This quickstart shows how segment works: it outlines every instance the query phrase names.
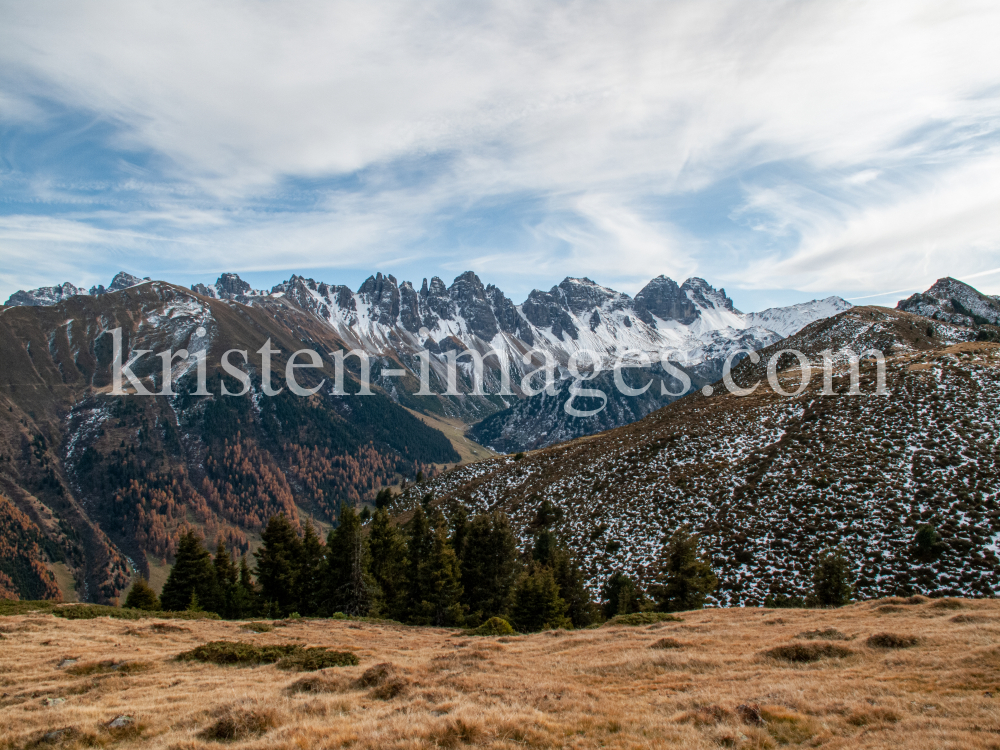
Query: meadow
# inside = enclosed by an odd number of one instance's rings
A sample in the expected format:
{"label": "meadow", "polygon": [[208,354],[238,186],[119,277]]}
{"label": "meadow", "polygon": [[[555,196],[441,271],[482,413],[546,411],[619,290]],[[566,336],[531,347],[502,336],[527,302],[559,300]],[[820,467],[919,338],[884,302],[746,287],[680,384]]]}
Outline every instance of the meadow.
{"label": "meadow", "polygon": [[[550,748],[884,748],[977,750],[1000,746],[1000,605],[994,600],[912,598],[865,602],[831,610],[711,609],[682,613],[679,621],[610,623],[597,628],[484,638],[456,629],[410,627],[389,622],[303,619],[255,622],[161,619],[65,619],[43,611],[0,617],[0,748],[122,747],[191,750],[198,748]],[[237,648],[210,644],[221,641],[245,644]]]}

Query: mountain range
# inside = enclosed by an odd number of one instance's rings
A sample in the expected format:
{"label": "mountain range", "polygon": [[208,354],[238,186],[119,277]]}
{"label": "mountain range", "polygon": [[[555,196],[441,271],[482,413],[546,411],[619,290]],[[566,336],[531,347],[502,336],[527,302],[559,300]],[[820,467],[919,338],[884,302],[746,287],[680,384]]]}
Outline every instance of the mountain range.
{"label": "mountain range", "polygon": [[[965,351],[948,348],[996,339],[997,328],[986,323],[990,298],[949,279],[946,291],[921,297],[923,314],[852,307],[836,298],[746,315],[726,295],[698,278],[677,284],[658,276],[633,298],[583,279],[570,279],[517,305],[469,272],[447,287],[437,278],[416,287],[377,273],[355,291],[296,276],[268,291],[256,290],[231,273],[210,287],[186,288],[124,274],[84,295],[66,286],[17,293],[0,311],[0,566],[0,594],[115,601],[137,572],[163,582],[180,532],[188,525],[242,553],[254,549],[267,516],[283,510],[296,523],[335,524],[340,503],[367,503],[385,485],[408,487],[419,472],[425,483],[402,493],[394,507],[403,515],[418,493],[507,508],[521,531],[533,505],[548,496],[575,520],[561,531],[581,551],[595,586],[617,565],[642,576],[656,531],[683,521],[703,532],[725,574],[720,601],[756,601],[764,590],[736,588],[724,556],[734,550],[772,564],[771,587],[794,592],[802,582],[787,572],[821,541],[800,539],[790,547],[750,540],[761,528],[735,524],[769,508],[772,523],[803,490],[813,514],[837,514],[837,501],[873,514],[875,500],[855,498],[868,484],[839,483],[846,496],[807,494],[854,458],[843,452],[832,467],[761,478],[757,446],[769,455],[800,443],[780,441],[807,407],[801,400],[764,403],[685,395],[661,397],[656,383],[646,398],[616,398],[609,371],[597,374],[610,401],[596,419],[567,416],[569,358],[584,347],[596,350],[605,366],[626,350],[676,357],[696,388],[718,380],[721,360],[736,348],[769,350],[795,345],[810,353],[875,343],[899,360],[890,368],[905,401],[885,413],[855,406],[881,402],[818,399],[839,447],[854,434],[844,414],[882,424],[951,408],[948,437],[976,435],[973,446],[932,436],[934,460],[973,455],[993,424],[979,412],[993,408],[988,399],[965,404],[954,391],[928,381],[925,370],[962,382]],[[216,366],[230,348],[256,352],[268,339],[277,350],[270,385],[281,389],[289,353],[302,349],[330,352],[360,348],[371,354],[374,398],[332,396],[326,388],[310,398],[263,397],[262,371],[253,360],[246,365],[250,389],[240,397],[219,397],[221,385],[238,393],[240,384]],[[207,354],[210,396],[196,394],[193,361],[174,364],[174,395],[136,398],[111,394],[112,333],[118,327],[136,378],[153,392],[164,384],[159,359],[133,357],[138,350],[186,349]],[[499,384],[500,366],[510,373],[515,395],[471,395],[471,365],[462,370],[461,396],[420,396],[416,357],[423,348],[431,353],[433,390],[444,392],[444,366],[450,353],[491,348],[500,354],[485,374],[487,394]],[[976,536],[958,524],[951,536],[986,551],[993,480],[961,474],[937,476],[925,474],[964,502]],[[898,518],[948,518],[952,505],[927,483],[933,502],[902,497],[923,485],[878,482],[880,495],[907,506]],[[554,394],[525,395],[517,386],[520,376],[541,361],[523,362],[523,354],[537,347],[556,359],[561,377]],[[445,471],[471,455],[461,426],[472,424],[470,435],[504,452],[531,451],[522,461],[502,457]],[[688,445],[694,452],[653,465],[651,447],[669,436],[670,446]],[[892,450],[925,454],[895,433],[928,427],[902,422],[889,434]],[[306,386],[335,376],[327,356],[321,369],[301,374]],[[657,375],[653,366],[625,369],[624,379],[637,384]],[[519,477],[544,463],[546,481],[528,486]],[[759,372],[746,359],[736,368],[737,379]],[[987,348],[975,375],[993,372]],[[942,576],[957,568],[957,558],[943,557]],[[356,392],[357,367],[347,373],[347,392]],[[881,438],[865,427],[863,446]],[[730,519],[726,528],[710,526],[712,519]]]}
{"label": "mountain range", "polygon": [[[809,362],[811,382],[795,397],[779,396],[765,383],[748,396],[736,396],[717,384],[711,397],[697,391],[633,424],[543,449],[455,468],[423,486],[405,491],[393,503],[401,519],[428,493],[449,513],[460,504],[475,512],[499,509],[509,514],[523,544],[528,544],[539,507],[547,500],[556,508],[559,533],[580,556],[593,582],[621,571],[649,584],[663,538],[683,525],[698,533],[721,583],[714,597],[719,605],[760,605],[765,601],[803,597],[811,590],[810,569],[820,550],[840,545],[854,565],[859,598],[912,594],[996,596],[1000,585],[1000,345],[987,341],[997,333],[884,308],[858,307],[811,324],[797,334],[760,351],[760,363],[745,358],[732,374],[737,385],[748,388],[766,378],[767,359],[785,348],[803,351]],[[859,367],[859,393],[853,396],[847,351],[861,352],[874,347],[886,353],[886,394],[877,395],[878,363],[868,359]],[[923,558],[913,543],[917,528],[931,524],[942,539],[934,559]],[[780,387],[795,393],[803,377],[795,359],[779,369]],[[831,394],[824,394],[823,351],[835,353]]]}

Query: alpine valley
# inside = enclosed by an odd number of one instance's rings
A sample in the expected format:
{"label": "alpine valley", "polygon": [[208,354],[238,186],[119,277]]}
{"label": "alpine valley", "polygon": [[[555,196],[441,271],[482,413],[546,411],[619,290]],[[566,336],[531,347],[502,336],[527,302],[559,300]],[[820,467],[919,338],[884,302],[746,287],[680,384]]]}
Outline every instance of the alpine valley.
{"label": "alpine valley", "polygon": [[[252,551],[269,516],[282,511],[296,524],[335,525],[341,504],[369,504],[384,486],[400,487],[392,503],[400,518],[429,493],[442,508],[505,509],[525,542],[538,505],[547,498],[561,511],[559,532],[584,563],[593,588],[618,569],[644,579],[663,533],[684,524],[701,533],[720,578],[719,603],[761,603],[766,595],[800,594],[812,556],[821,547],[844,543],[861,566],[858,590],[866,595],[907,591],[995,594],[1000,510],[997,475],[997,323],[1000,302],[950,278],[900,304],[900,311],[854,307],[837,297],[746,314],[703,279],[654,278],[633,298],[586,279],[568,278],[548,291],[535,290],[519,305],[469,271],[448,286],[437,276],[419,286],[376,273],[356,290],[295,276],[269,290],[255,290],[233,273],[191,289],[121,273],[106,287],[84,290],[71,284],[15,293],[0,313],[0,596],[115,602],[137,573],[163,583],[181,532],[190,526],[240,552]],[[726,357],[736,354],[735,378],[749,383],[761,373],[745,352],[759,350],[763,359],[783,348],[801,349],[818,365],[823,350],[836,351],[835,395],[822,395],[817,377],[796,397],[780,397],[764,385],[748,397],[699,390],[719,380]],[[332,352],[362,350],[370,357],[373,397],[333,396],[328,385],[307,398],[293,397],[282,377],[290,354],[303,348],[320,352],[323,366],[297,374],[306,387],[335,380]],[[172,365],[173,393],[141,398],[111,394],[114,331],[118,329],[132,372],[152,392],[164,388],[160,357],[140,351],[206,353],[209,395],[197,395],[194,356]],[[570,368],[584,349],[608,402],[593,418],[570,415]],[[874,364],[861,367],[861,395],[848,395],[846,349],[886,351],[888,395],[873,396]],[[908,549],[915,525],[930,520],[941,529],[946,549],[932,562],[914,560]],[[248,351],[249,389],[237,397],[241,384],[218,368],[224,351]],[[459,377],[453,395],[419,395],[421,363],[426,356],[433,394],[448,391],[447,364],[458,357]],[[524,377],[553,362],[556,382],[545,391]],[[638,397],[623,396],[613,378],[651,387]],[[267,383],[257,353],[269,341],[275,353]],[[359,390],[357,358],[347,357],[347,393]],[[659,367],[662,360],[674,362],[691,380],[688,388]],[[782,379],[795,380],[799,362],[782,360]],[[485,358],[478,378],[469,351]],[[622,374],[610,372],[619,357],[628,363]]]}

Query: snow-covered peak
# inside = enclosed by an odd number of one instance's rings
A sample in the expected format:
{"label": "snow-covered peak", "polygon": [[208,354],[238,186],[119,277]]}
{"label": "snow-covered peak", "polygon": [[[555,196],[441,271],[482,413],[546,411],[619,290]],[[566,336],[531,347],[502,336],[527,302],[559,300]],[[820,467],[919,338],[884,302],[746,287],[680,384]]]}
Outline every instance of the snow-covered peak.
{"label": "snow-covered peak", "polygon": [[747,324],[760,326],[775,332],[784,337],[792,336],[814,321],[829,317],[854,307],[841,297],[831,296],[821,300],[814,300],[789,306],[769,308],[759,312],[746,314],[744,318]]}
{"label": "snow-covered peak", "polygon": [[54,305],[69,297],[81,294],[87,294],[87,290],[67,282],[59,286],[43,287],[31,290],[20,290],[11,295],[5,304],[9,306],[49,306]]}
{"label": "snow-covered peak", "polygon": [[82,287],[78,287],[68,282],[58,286],[46,287],[30,290],[21,290],[13,294],[6,303],[7,306],[49,306],[57,304],[72,296],[85,295],[97,296],[102,294],[116,292],[151,280],[150,277],[140,278],[123,271],[118,273],[107,288],[102,285],[91,287],[89,291]]}

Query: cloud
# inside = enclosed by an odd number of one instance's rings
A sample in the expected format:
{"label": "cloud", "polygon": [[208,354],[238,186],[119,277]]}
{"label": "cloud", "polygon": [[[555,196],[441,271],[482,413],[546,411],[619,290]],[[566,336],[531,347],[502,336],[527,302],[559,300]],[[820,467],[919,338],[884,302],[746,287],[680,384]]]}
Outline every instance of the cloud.
{"label": "cloud", "polygon": [[[991,3],[672,2],[469,3],[319,2],[284,4],[181,0],[167,4],[57,2],[7,5],[0,29],[0,125],[12,171],[0,175],[1,221],[42,215],[16,239],[17,248],[44,248],[66,268],[85,269],[74,247],[112,248],[199,269],[344,268],[386,262],[426,266],[428,274],[469,263],[520,289],[529,274],[591,275],[629,287],[659,272],[702,275],[749,288],[862,291],[903,286],[887,279],[901,262],[914,277],[941,267],[942,258],[973,272],[990,265],[1000,229],[962,175],[978,180],[979,191],[995,195],[981,162],[1000,129],[1000,56],[995,55],[1000,9]],[[740,185],[740,200],[698,205],[707,218],[696,233],[669,209],[730,181]],[[22,286],[38,276],[1,233],[7,270],[0,287]],[[99,239],[54,240],[66,222],[102,229]],[[761,175],[777,165],[794,165],[795,179]],[[485,222],[496,231],[471,231],[474,222]]]}

